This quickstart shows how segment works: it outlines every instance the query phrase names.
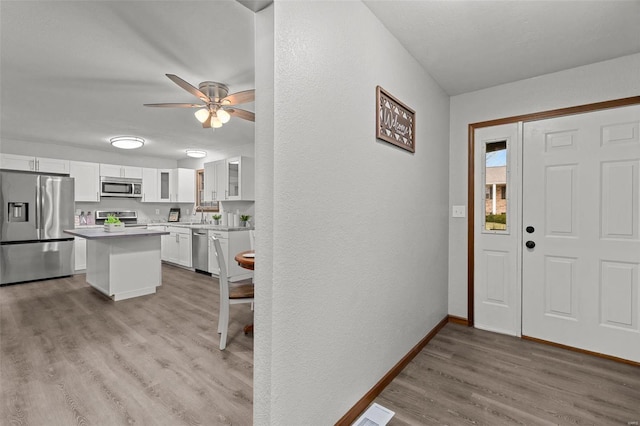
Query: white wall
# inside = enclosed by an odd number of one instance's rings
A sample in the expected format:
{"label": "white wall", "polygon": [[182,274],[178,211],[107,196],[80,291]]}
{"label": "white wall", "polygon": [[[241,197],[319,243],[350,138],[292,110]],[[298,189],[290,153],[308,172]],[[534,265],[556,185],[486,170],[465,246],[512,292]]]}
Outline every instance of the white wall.
{"label": "white wall", "polygon": [[[266,124],[257,124],[258,191],[270,191],[271,202],[262,205],[264,194],[258,194],[257,212],[259,225],[271,218],[267,228],[258,227],[256,238],[258,257],[255,341],[254,424],[325,425],[334,423],[447,314],[448,168],[449,97],[442,90],[361,2],[275,2],[273,6],[275,48],[272,140]],[[375,89],[378,84],[416,110],[416,151],[415,155],[375,139]],[[257,34],[261,33],[259,16]],[[271,158],[262,159],[270,151]]]}
{"label": "white wall", "polygon": [[[640,95],[640,53],[615,59],[499,86],[475,92],[455,96],[451,98],[450,126],[450,169],[449,173],[450,193],[449,197],[450,205],[467,205],[467,165],[468,125],[472,123],[560,108]],[[449,223],[449,314],[467,318],[467,218],[450,218]]]}
{"label": "white wall", "polygon": [[255,289],[254,377],[253,425],[271,425],[272,393],[271,393],[273,334],[272,311],[273,279],[274,179],[274,22],[274,6],[272,5],[255,15],[255,56],[256,96],[255,149],[256,155],[255,164],[256,190],[255,217],[256,221],[255,234],[255,248],[257,253],[259,266],[254,272],[254,281],[266,285],[257,285]]}

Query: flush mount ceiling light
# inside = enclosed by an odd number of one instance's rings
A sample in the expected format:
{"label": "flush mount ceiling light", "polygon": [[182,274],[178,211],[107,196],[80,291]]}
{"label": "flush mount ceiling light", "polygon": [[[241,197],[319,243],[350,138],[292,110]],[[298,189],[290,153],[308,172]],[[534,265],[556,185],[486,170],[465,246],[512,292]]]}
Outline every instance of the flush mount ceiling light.
{"label": "flush mount ceiling light", "polygon": [[122,149],[136,149],[142,147],[146,141],[142,138],[130,136],[121,136],[119,137],[115,137],[110,139],[110,143],[115,147]]}
{"label": "flush mount ceiling light", "polygon": [[197,88],[174,74],[166,74],[166,76],[183,89],[195,96],[203,103],[173,103],[145,104],[145,106],[154,107],[198,108],[194,115],[204,128],[219,128],[230,120],[232,116],[250,121],[255,121],[255,113],[234,107],[235,105],[254,102],[255,96],[255,90],[248,90],[230,94],[228,86],[222,83],[209,81],[201,82]]}
{"label": "flush mount ceiling light", "polygon": [[187,149],[186,152],[187,156],[194,158],[202,158],[206,157],[207,153],[204,151],[199,150],[195,150]]}

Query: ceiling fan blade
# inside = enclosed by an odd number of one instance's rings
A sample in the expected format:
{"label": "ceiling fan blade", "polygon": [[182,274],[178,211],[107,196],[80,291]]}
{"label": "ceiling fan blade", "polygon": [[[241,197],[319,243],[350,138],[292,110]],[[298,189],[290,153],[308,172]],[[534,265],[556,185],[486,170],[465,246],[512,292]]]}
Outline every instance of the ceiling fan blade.
{"label": "ceiling fan blade", "polygon": [[181,103],[158,103],[154,104],[143,104],[144,106],[153,107],[166,107],[187,108],[206,108],[206,105],[201,104]]}
{"label": "ceiling fan blade", "polygon": [[166,74],[166,76],[179,86],[193,95],[197,97],[206,103],[210,103],[211,99],[197,88],[192,85],[179,77],[173,74]]}
{"label": "ceiling fan blade", "polygon": [[225,108],[225,112],[226,110],[230,115],[250,121],[255,122],[255,113],[241,109],[233,108]]}
{"label": "ceiling fan blade", "polygon": [[239,92],[229,95],[221,100],[220,103],[223,105],[231,105],[242,104],[252,102],[255,100],[255,89],[251,89],[253,90],[248,90]]}
{"label": "ceiling fan blade", "polygon": [[211,122],[212,118],[211,112],[208,118],[202,123],[202,127],[205,128],[212,128]]}

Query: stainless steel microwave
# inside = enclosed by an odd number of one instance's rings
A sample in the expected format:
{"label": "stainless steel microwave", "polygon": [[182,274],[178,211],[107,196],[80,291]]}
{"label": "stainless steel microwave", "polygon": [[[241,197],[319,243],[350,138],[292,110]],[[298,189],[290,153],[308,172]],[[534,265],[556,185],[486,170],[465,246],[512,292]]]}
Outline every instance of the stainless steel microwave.
{"label": "stainless steel microwave", "polygon": [[100,187],[101,189],[101,197],[119,197],[142,198],[142,179],[124,178],[101,177]]}

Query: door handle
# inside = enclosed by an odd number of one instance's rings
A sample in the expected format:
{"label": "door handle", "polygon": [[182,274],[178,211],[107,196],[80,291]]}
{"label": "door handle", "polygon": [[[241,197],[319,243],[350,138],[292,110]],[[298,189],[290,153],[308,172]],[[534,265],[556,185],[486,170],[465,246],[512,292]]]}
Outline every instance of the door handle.
{"label": "door handle", "polygon": [[533,233],[535,230],[536,229],[532,226],[527,226],[525,230],[526,230],[527,233]]}
{"label": "door handle", "polygon": [[531,241],[527,241],[525,244],[527,248],[532,249],[536,246],[535,242],[530,240]]}

